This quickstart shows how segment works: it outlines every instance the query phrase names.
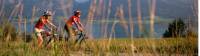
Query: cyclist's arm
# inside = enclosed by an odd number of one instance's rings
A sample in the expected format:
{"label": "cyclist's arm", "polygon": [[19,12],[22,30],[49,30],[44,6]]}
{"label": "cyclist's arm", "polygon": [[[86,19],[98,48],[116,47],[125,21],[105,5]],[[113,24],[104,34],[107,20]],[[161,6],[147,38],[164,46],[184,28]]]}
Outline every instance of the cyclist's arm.
{"label": "cyclist's arm", "polygon": [[47,21],[48,25],[49,23],[53,28],[57,28],[56,27],[53,23],[48,20]]}
{"label": "cyclist's arm", "polygon": [[79,27],[80,25],[80,29],[78,30],[83,31],[85,30],[82,28],[84,28],[81,22],[79,20],[78,22]]}
{"label": "cyclist's arm", "polygon": [[77,19],[77,22],[80,27],[83,28],[83,26],[81,22],[80,23],[80,19]]}
{"label": "cyclist's arm", "polygon": [[78,29],[82,31],[82,25],[80,25],[80,21],[78,21],[78,20],[74,18],[73,20],[74,20],[75,25]]}
{"label": "cyclist's arm", "polygon": [[74,21],[75,25],[78,29],[79,27],[78,23],[75,19]]}
{"label": "cyclist's arm", "polygon": [[78,23],[81,28],[83,28],[83,26],[81,22],[79,21]]}
{"label": "cyclist's arm", "polygon": [[45,25],[45,28],[49,30],[52,30],[50,26],[49,25]]}

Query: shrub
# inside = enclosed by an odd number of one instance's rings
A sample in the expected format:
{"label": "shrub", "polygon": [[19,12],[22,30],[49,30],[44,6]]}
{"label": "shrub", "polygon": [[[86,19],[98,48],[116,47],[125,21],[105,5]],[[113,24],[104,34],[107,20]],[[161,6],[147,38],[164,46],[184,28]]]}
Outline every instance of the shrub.
{"label": "shrub", "polygon": [[16,28],[7,20],[1,20],[1,22],[0,26],[1,24],[0,29],[0,38],[3,40],[9,41],[10,40],[15,40],[17,35]]}
{"label": "shrub", "polygon": [[171,23],[169,24],[168,28],[163,35],[163,37],[185,37],[187,33],[186,27],[187,27],[185,23],[181,20],[181,18],[177,19],[176,19]]}

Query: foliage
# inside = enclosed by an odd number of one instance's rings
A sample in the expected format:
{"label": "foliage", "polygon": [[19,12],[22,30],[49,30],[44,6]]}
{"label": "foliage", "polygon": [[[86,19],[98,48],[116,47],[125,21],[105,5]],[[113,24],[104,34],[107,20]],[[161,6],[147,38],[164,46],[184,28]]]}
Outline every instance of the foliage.
{"label": "foliage", "polygon": [[169,24],[168,28],[163,35],[163,37],[186,37],[187,32],[186,28],[187,28],[186,24],[181,20],[181,18],[177,19],[176,19],[171,23]]}
{"label": "foliage", "polygon": [[198,51],[198,44],[197,38],[164,38],[158,39],[148,38],[136,38],[132,40],[128,39],[112,39],[111,41],[103,39],[93,40],[86,40],[88,41],[80,45],[74,45],[64,41],[54,42],[50,48],[42,47],[44,48],[38,48],[37,46],[34,41],[28,43],[21,41],[8,42],[4,42],[0,41],[0,56],[78,56],[82,55],[85,56],[114,56],[118,55],[127,56],[137,56],[137,54],[147,56],[153,56],[157,55],[160,56],[164,55],[168,55],[170,56],[174,54],[182,56],[190,56],[197,55]]}

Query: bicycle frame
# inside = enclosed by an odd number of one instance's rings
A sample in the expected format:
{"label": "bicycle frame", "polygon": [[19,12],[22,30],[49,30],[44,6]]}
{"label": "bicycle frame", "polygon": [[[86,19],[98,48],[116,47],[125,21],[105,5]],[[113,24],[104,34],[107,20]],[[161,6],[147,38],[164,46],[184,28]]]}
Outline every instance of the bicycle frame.
{"label": "bicycle frame", "polygon": [[80,34],[76,34],[79,35],[75,42],[75,43],[79,43],[80,45],[84,40],[85,42],[86,36],[87,35],[83,32],[78,33]]}

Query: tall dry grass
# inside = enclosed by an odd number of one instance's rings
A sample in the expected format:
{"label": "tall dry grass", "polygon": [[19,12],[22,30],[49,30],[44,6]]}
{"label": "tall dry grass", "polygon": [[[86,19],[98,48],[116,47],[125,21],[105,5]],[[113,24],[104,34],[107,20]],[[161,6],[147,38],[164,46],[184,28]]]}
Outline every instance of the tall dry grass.
{"label": "tall dry grass", "polygon": [[150,0],[150,34],[151,36],[149,37],[154,37],[154,30],[155,32],[154,27],[154,22],[156,10],[156,0]]}
{"label": "tall dry grass", "polygon": [[141,4],[140,0],[137,0],[137,12],[138,24],[140,34],[143,34],[144,31],[143,26],[142,17]]}
{"label": "tall dry grass", "polygon": [[130,30],[130,37],[133,38],[134,26],[133,17],[132,16],[132,12],[131,7],[132,9],[131,3],[132,5],[131,0],[127,0],[128,4],[128,13],[129,11],[128,15],[129,13],[129,18]]}
{"label": "tall dry grass", "polygon": [[[89,40],[86,42],[80,45],[74,45],[64,41],[54,42],[52,43],[50,48],[44,48],[46,47],[40,48],[39,48],[34,44],[36,43],[32,42],[27,43],[20,40],[19,41],[9,42],[4,42],[0,41],[0,46],[1,44],[0,50],[1,54],[0,55],[22,55],[20,56],[29,55],[36,55],[38,56],[45,55],[49,56],[60,55],[64,56],[69,55],[78,55],[85,56],[91,55],[93,56],[104,55],[102,56],[106,55],[110,56],[111,55],[123,55],[128,56],[126,55],[132,56],[143,55],[147,56],[149,55],[153,56],[156,55],[160,56],[165,55],[183,55],[190,56],[197,55],[198,51],[197,43],[197,39],[195,38],[174,38],[158,39],[154,39],[152,38],[147,41],[145,39],[141,38],[137,38],[132,42],[132,40],[123,38],[125,39],[113,39],[109,42],[108,40],[103,39],[93,40]],[[101,42],[105,42],[111,44],[106,48],[105,48],[103,43]],[[135,48],[133,53],[131,49],[131,47],[132,47],[131,43],[134,43],[135,45],[134,44]],[[156,47],[151,47],[153,46],[151,45],[147,45],[150,43],[155,43]],[[153,49],[155,48],[155,50]]]}

